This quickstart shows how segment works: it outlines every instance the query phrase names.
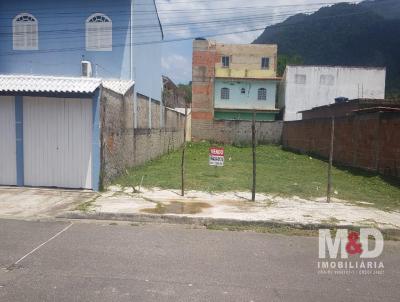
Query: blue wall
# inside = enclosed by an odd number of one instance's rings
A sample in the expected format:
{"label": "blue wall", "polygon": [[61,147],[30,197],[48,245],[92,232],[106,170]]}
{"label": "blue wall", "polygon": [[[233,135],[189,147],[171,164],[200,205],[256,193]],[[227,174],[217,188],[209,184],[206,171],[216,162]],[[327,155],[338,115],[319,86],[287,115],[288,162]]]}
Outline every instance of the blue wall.
{"label": "blue wall", "polygon": [[[271,109],[275,109],[276,91],[276,87],[277,83],[275,81],[257,80],[237,80],[215,79],[215,90],[214,100],[215,102],[214,107],[224,109],[258,109],[262,110]],[[230,89],[230,96],[229,100],[221,100],[221,88],[225,87]],[[265,88],[267,91],[267,100],[258,100],[258,88]],[[245,94],[240,93],[243,87],[245,90]]]}
{"label": "blue wall", "polygon": [[[0,74],[28,74],[66,76],[81,76],[81,57],[92,62],[94,76],[97,68],[97,76],[102,78],[133,79],[137,82],[137,91],[152,98],[160,99],[161,93],[161,81],[161,44],[148,45],[135,48],[131,56],[131,41],[138,44],[151,39],[161,39],[161,33],[152,0],[115,0],[111,1],[103,0],[71,0],[59,2],[52,0],[22,0],[16,1],[0,0]],[[85,23],[87,18],[94,13],[104,13],[113,20],[113,49],[111,52],[85,51]],[[15,16],[24,12],[29,13],[35,16],[39,25],[39,50],[33,51],[13,51],[12,46],[12,21]],[[137,13],[132,14],[132,4],[141,3],[136,7]],[[134,19],[131,37],[131,14]],[[150,11],[145,13],[141,12],[143,7]],[[137,32],[138,28],[142,28],[141,33]],[[149,23],[156,26],[149,28]]]}

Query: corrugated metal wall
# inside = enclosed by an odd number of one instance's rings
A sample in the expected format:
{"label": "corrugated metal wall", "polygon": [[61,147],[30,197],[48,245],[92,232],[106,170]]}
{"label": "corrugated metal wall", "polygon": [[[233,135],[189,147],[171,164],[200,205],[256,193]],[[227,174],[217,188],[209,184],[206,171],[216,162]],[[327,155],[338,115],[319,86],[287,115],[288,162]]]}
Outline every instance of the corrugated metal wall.
{"label": "corrugated metal wall", "polygon": [[0,185],[16,185],[16,140],[15,117],[15,102],[14,97],[8,96],[0,96]]}
{"label": "corrugated metal wall", "polygon": [[24,181],[27,186],[51,186],[71,188],[92,188],[92,181],[91,177],[92,167],[92,99],[81,99],[34,97],[24,97]]}

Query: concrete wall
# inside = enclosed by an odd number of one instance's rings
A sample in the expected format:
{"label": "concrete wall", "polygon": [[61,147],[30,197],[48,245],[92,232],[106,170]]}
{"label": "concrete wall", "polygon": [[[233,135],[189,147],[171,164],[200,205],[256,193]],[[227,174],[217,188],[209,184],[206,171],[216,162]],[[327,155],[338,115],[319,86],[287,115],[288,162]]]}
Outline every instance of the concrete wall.
{"label": "concrete wall", "polygon": [[380,99],[384,99],[385,95],[385,84],[386,70],[383,68],[366,68],[344,67],[310,66],[287,66],[283,79],[280,85],[278,99],[278,106],[285,109],[284,120],[286,121],[302,119],[299,111],[308,110],[314,107],[335,103],[335,97],[346,97],[350,99],[363,98]]}
{"label": "concrete wall", "polygon": [[124,96],[103,88],[102,92],[100,113],[101,119],[101,180],[103,184],[109,184],[112,178],[122,173],[125,169],[134,165],[134,134],[133,121],[134,117],[133,110],[133,92],[131,91]]}
{"label": "concrete wall", "polygon": [[[102,168],[101,176],[103,185],[107,185],[117,176],[123,173],[129,168],[141,165],[148,161],[180,147],[184,140],[183,136],[184,118],[184,114],[168,109],[161,108],[159,102],[148,102],[150,100],[140,95],[136,98],[137,106],[137,110],[135,115],[133,92],[129,91],[124,97],[110,90],[103,89],[101,101],[101,139],[102,149],[101,164]],[[161,113],[162,111],[166,127],[160,127]],[[138,119],[139,128],[134,128],[135,119]],[[152,119],[152,123],[149,122],[150,113],[149,106],[151,106]],[[148,126],[152,124],[152,129]]]}
{"label": "concrete wall", "polygon": [[[161,65],[162,49],[162,44],[163,36],[158,18],[154,0],[132,0],[132,40],[126,44],[133,45],[132,53],[133,71],[133,78],[135,82],[136,91],[158,101],[161,101],[162,85],[162,69]],[[117,7],[113,7],[118,11],[124,11]]]}
{"label": "concrete wall", "polygon": [[[378,113],[373,113],[359,114],[351,116],[335,118],[335,125],[334,154],[333,158],[334,162],[343,165],[362,168],[366,170],[375,171],[385,175],[400,177],[400,131],[400,114],[395,112]],[[320,118],[296,121],[284,122],[282,141],[283,146],[288,149],[306,153],[315,154],[327,158],[329,154],[331,123],[331,119]]]}
{"label": "concrete wall", "polygon": [[[215,65],[216,73],[216,77],[239,78],[253,78],[262,79],[270,77],[276,77],[277,63],[277,45],[267,44],[226,44],[211,42],[215,44],[216,50],[218,55],[218,59]],[[221,56],[230,56],[230,64],[229,68],[222,67]],[[269,69],[261,69],[261,57],[265,57],[269,58]]]}
{"label": "concrete wall", "polygon": [[[228,144],[251,144],[251,129],[252,121],[201,121],[192,119],[192,128],[196,128],[196,134],[192,133],[192,140],[195,141],[208,140],[210,141]],[[258,143],[264,143],[281,144],[282,127],[283,123],[280,121],[274,121],[272,122],[256,122],[256,135]]]}

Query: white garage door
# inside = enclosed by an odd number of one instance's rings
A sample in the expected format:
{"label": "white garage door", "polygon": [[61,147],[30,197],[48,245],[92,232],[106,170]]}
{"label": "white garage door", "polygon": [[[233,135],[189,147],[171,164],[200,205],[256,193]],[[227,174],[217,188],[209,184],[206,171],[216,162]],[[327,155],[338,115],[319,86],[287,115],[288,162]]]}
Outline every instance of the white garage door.
{"label": "white garage door", "polygon": [[92,189],[91,168],[92,132],[92,99],[73,99],[33,97],[24,97],[24,180],[25,185],[32,186],[39,186]]}
{"label": "white garage door", "polygon": [[16,140],[15,117],[15,106],[14,97],[0,96],[0,185],[16,185],[16,178],[17,180],[16,171]]}

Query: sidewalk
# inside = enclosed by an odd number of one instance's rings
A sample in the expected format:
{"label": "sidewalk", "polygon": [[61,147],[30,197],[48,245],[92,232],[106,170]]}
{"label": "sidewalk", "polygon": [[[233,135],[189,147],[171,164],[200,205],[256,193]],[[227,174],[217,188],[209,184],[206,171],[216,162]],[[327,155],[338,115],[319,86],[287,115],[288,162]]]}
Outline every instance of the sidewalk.
{"label": "sidewalk", "polygon": [[285,224],[305,228],[327,226],[377,227],[383,230],[400,230],[400,212],[396,211],[387,212],[371,207],[366,203],[360,202],[359,205],[333,198],[331,203],[327,204],[324,198],[313,200],[305,200],[297,197],[287,198],[269,195],[257,194],[256,201],[252,202],[250,193],[243,192],[210,193],[195,191],[188,191],[183,198],[178,190],[165,190],[156,188],[148,189],[143,188],[141,193],[134,193],[132,188],[122,188],[118,186],[111,186],[107,192],[101,194],[96,198],[79,206],[80,211],[71,211],[62,215],[63,218],[122,220],[141,222],[163,222],[196,224],[227,223],[262,224],[268,225],[273,224]]}

